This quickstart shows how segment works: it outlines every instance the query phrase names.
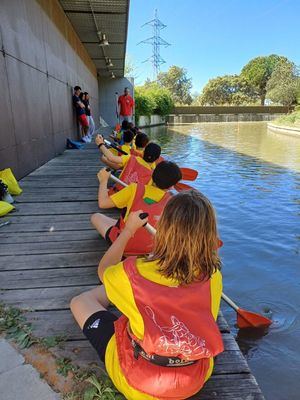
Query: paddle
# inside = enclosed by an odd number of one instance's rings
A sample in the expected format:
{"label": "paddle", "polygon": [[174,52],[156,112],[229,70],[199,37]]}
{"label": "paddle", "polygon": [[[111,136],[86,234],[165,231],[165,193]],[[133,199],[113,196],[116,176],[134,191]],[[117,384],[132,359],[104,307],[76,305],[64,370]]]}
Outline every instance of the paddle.
{"label": "paddle", "polygon": [[124,155],[128,155],[128,153],[127,153],[120,148],[116,145],[105,139],[104,138],[104,143],[108,146],[109,146],[115,149],[119,152]]}
{"label": "paddle", "polygon": [[[198,175],[198,171],[188,168],[184,167],[182,168],[180,168],[182,175],[182,180],[194,181],[197,177]],[[116,145],[112,143],[106,139],[104,139],[104,143],[109,146],[117,150],[124,155],[128,155],[128,153],[127,153],[121,149]],[[192,188],[186,184],[187,189],[180,189],[183,190],[188,190]]]}
{"label": "paddle", "polygon": [[[181,183],[177,183],[174,187],[178,192],[187,190],[194,189],[191,186]],[[129,186],[127,184],[118,178],[113,175],[111,175],[110,178],[121,185],[125,187]],[[106,168],[107,171],[110,171],[110,168]]]}
{"label": "paddle", "polygon": [[[240,329],[247,328],[266,328],[272,324],[271,320],[259,314],[244,310],[240,308],[226,295],[222,292],[222,299],[231,307],[237,312],[237,324]],[[155,235],[157,230],[148,223],[144,226],[150,234]],[[140,214],[141,219],[148,217],[144,213]]]}
{"label": "paddle", "polygon": [[198,175],[198,171],[196,170],[184,167],[180,168],[182,175],[182,180],[194,181],[197,177]]}
{"label": "paddle", "polygon": [[116,111],[117,123],[115,127],[116,132],[117,131],[120,131],[121,126],[120,125],[120,118],[118,110],[118,92],[115,92],[116,107]]}
{"label": "paddle", "polygon": [[174,185],[174,188],[179,192],[189,190],[195,189],[194,188],[184,183],[180,182],[178,182],[178,183]]}
{"label": "paddle", "polygon": [[252,312],[239,308],[237,304],[236,304],[227,296],[223,293],[222,292],[222,297],[225,302],[237,312],[237,324],[240,329],[247,328],[265,328],[271,325],[272,321],[269,319],[259,314]]}

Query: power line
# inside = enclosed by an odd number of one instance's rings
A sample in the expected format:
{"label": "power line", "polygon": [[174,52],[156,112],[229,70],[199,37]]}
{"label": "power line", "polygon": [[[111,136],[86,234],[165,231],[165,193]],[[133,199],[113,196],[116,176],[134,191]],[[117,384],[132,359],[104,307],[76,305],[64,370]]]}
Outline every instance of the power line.
{"label": "power line", "polygon": [[158,14],[157,9],[155,9],[154,18],[150,21],[146,22],[142,27],[148,25],[153,27],[153,36],[142,41],[137,44],[152,44],[152,55],[147,59],[142,62],[151,62],[153,69],[153,73],[155,79],[160,71],[160,65],[161,65],[167,62],[161,57],[160,52],[160,46],[168,47],[170,44],[160,37],[160,30],[166,28],[166,25],[161,22],[158,18]]}

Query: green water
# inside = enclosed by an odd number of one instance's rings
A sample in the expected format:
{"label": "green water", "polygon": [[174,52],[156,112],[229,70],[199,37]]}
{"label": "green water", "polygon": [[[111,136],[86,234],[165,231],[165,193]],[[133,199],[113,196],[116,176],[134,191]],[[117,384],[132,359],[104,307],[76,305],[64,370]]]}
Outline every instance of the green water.
{"label": "green water", "polygon": [[300,157],[300,138],[288,136],[268,131],[265,123],[249,123],[213,123],[153,128],[148,131],[153,139],[162,145],[164,154],[182,166],[198,169],[199,175],[193,186],[207,195],[212,201],[217,211],[220,236],[224,242],[222,250],[224,291],[242,307],[254,311],[265,314],[273,319],[273,324],[265,335],[244,334],[235,330],[235,314],[223,304],[222,308],[231,327],[267,400],[295,400],[300,398],[300,382],[299,378],[300,364]]}

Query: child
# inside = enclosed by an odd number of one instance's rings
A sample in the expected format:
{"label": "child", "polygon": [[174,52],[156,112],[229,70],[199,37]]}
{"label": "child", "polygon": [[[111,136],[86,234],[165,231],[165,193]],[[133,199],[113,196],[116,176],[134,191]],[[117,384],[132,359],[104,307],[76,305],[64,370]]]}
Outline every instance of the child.
{"label": "child", "polygon": [[[91,222],[96,229],[110,244],[115,241],[124,228],[127,219],[130,212],[143,208],[149,215],[149,221],[152,226],[156,225],[165,206],[171,197],[171,194],[167,191],[182,178],[181,172],[178,166],[174,163],[165,161],[159,164],[155,169],[152,176],[153,185],[145,185],[133,183],[110,197],[107,192],[107,184],[110,174],[105,168],[99,172],[98,177],[100,182],[98,198],[99,207],[104,209],[116,207],[122,209],[122,213],[120,218],[116,220],[105,215],[98,213],[93,214],[91,218]],[[125,249],[125,255],[149,254],[153,248],[153,236],[148,233],[145,229],[140,229],[128,242]]]}
{"label": "child", "polygon": [[[131,257],[121,262],[124,249],[131,236],[147,222],[139,218],[140,210],[131,214],[126,223],[125,228],[100,261],[98,273],[103,285],[93,289],[72,299],[71,310],[80,327],[105,364],[107,371],[115,386],[127,399],[136,400],[175,399],[186,399],[199,391],[212,373],[214,356],[223,351],[222,339],[216,323],[222,291],[222,278],[219,269],[221,264],[217,251],[218,240],[215,214],[212,205],[206,197],[200,193],[193,190],[179,193],[168,202],[158,223],[153,254],[147,258],[139,258]],[[106,309],[111,301],[123,314],[119,319]]]}
{"label": "child", "polygon": [[[131,148],[132,150],[134,136],[133,132],[130,130],[128,130],[123,133],[123,140],[124,144],[118,146],[122,151],[128,154],[130,154]],[[111,168],[116,170],[120,169],[120,165],[111,161],[104,155],[101,158],[102,162]],[[122,156],[122,153],[117,151],[117,150],[112,148],[111,150],[110,148],[111,153],[115,156]]]}
{"label": "child", "polygon": [[[160,146],[154,143],[150,143],[146,146],[142,157],[136,156],[131,155],[115,156],[105,147],[103,139],[101,135],[97,135],[95,141],[97,145],[103,154],[106,158],[103,160],[107,165],[107,161],[114,164],[119,168],[124,168],[120,176],[120,179],[127,184],[132,183],[137,183],[148,184],[151,182],[151,178],[153,170],[156,166],[155,162],[160,156],[161,150]],[[115,185],[114,190],[117,191],[123,189],[119,185]]]}
{"label": "child", "polygon": [[139,132],[135,137],[134,145],[130,152],[130,154],[137,156],[143,157],[144,150],[146,146],[149,142],[149,140],[148,136],[144,133]]}

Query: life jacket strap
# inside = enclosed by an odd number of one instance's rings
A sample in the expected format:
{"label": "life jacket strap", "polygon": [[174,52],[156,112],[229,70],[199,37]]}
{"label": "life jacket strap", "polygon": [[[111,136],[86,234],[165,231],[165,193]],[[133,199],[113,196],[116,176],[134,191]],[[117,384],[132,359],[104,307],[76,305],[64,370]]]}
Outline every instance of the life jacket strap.
{"label": "life jacket strap", "polygon": [[132,346],[135,359],[136,359],[140,356],[147,361],[153,364],[164,367],[181,367],[195,364],[198,360],[193,360],[187,361],[182,359],[178,357],[174,357],[162,356],[154,354],[149,355],[151,354],[146,353],[140,345],[140,344],[135,341],[130,335],[128,331],[128,336]]}

